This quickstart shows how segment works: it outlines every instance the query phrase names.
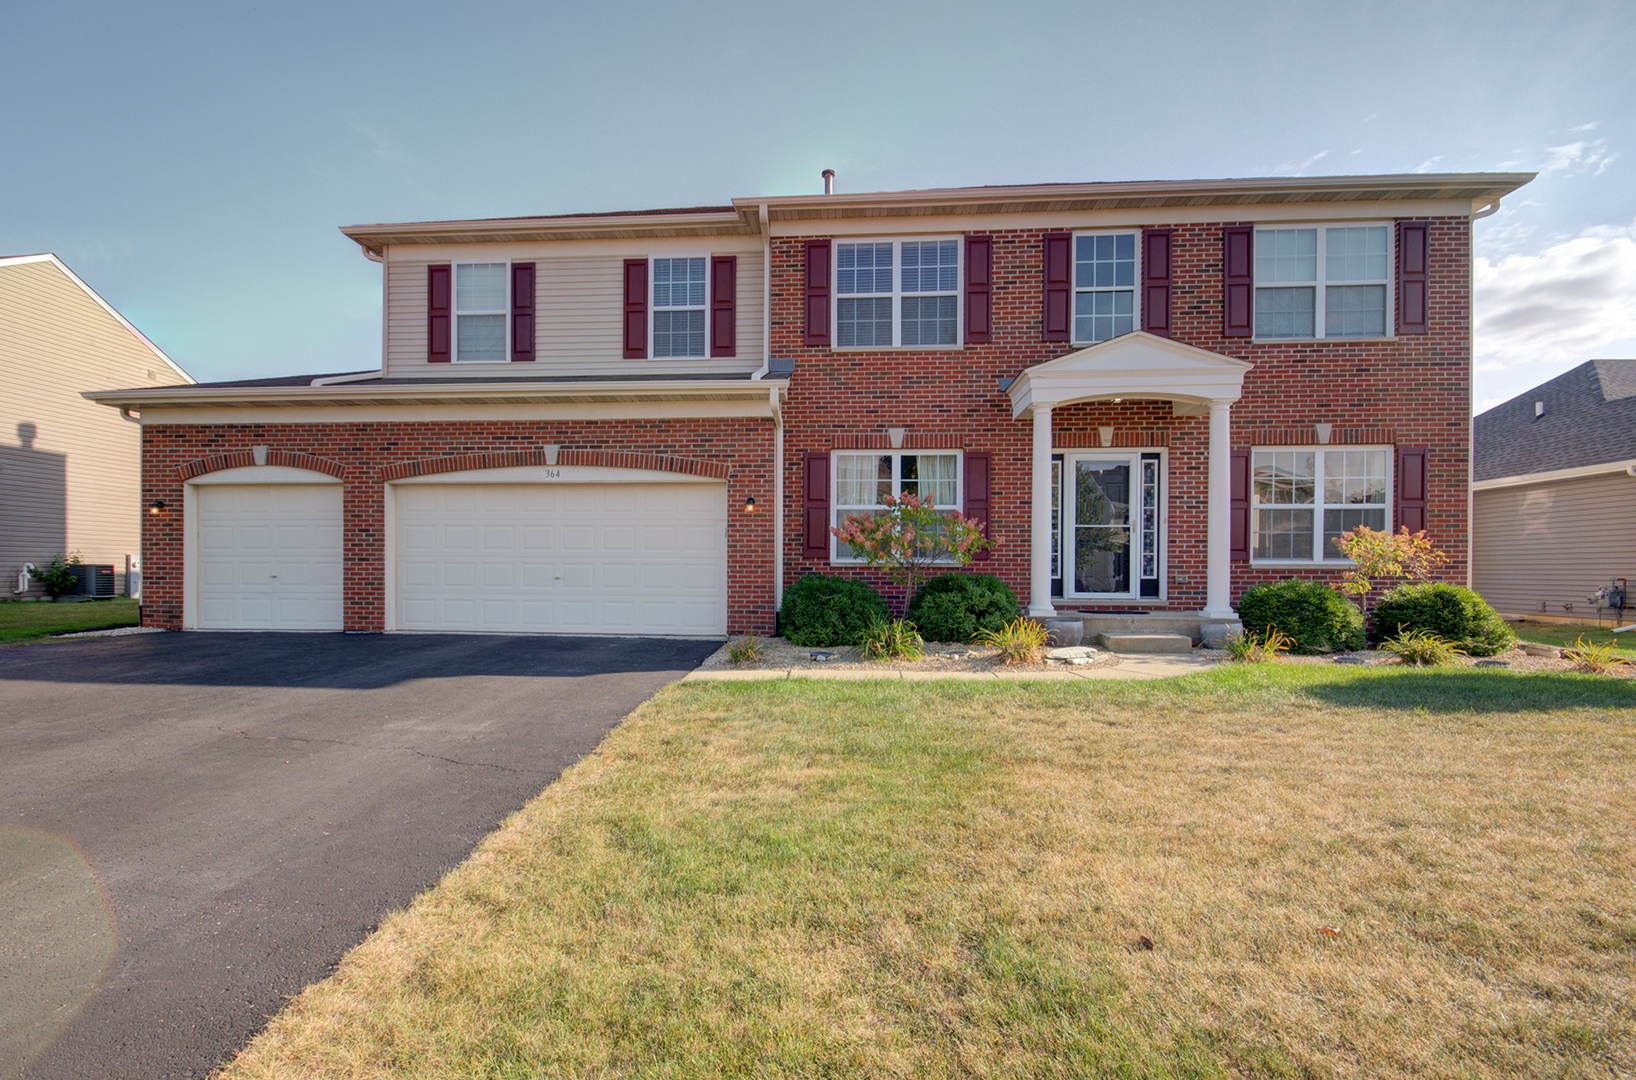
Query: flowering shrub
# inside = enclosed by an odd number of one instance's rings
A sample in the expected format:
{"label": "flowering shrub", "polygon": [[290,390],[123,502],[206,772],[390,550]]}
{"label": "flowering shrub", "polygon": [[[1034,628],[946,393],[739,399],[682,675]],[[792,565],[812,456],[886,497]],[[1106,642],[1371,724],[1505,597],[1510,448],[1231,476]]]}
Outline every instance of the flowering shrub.
{"label": "flowering shrub", "polygon": [[1406,526],[1396,533],[1360,526],[1342,533],[1338,543],[1342,553],[1356,565],[1342,574],[1341,591],[1358,598],[1360,612],[1367,616],[1367,601],[1377,579],[1403,578],[1424,582],[1447,561],[1447,555],[1432,545],[1425,530],[1411,534]]}
{"label": "flowering shrub", "polygon": [[963,566],[990,545],[977,519],[967,519],[952,511],[939,512],[931,499],[911,494],[889,495],[882,496],[883,511],[872,515],[849,515],[841,526],[830,531],[860,557],[905,585],[907,595],[912,596],[923,578],[940,561]]}

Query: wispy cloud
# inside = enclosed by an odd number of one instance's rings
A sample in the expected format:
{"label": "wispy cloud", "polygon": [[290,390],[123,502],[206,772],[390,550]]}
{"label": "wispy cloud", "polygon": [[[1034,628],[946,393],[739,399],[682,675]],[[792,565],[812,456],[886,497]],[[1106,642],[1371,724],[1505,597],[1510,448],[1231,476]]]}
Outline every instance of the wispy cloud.
{"label": "wispy cloud", "polygon": [[1569,175],[1584,173],[1599,175],[1617,158],[1617,154],[1609,152],[1605,138],[1595,140],[1582,140],[1560,146],[1546,148],[1546,162],[1539,169],[1542,175],[1561,173]]}
{"label": "wispy cloud", "polygon": [[1596,129],[1600,125],[1600,121],[1593,121],[1571,128],[1569,132],[1573,133],[1588,132]]}
{"label": "wispy cloud", "polygon": [[1273,171],[1273,175],[1299,176],[1304,174],[1307,169],[1329,155],[1330,149],[1325,149],[1299,162],[1286,161],[1278,165]]}
{"label": "wispy cloud", "polygon": [[1377,118],[1379,114],[1378,113],[1372,113],[1368,116],[1364,118],[1362,122],[1366,123],[1372,121]]}
{"label": "wispy cloud", "polygon": [[1600,226],[1551,245],[1536,254],[1514,253],[1495,260],[1479,256],[1474,263],[1476,365],[1479,371],[1497,372],[1509,369],[1590,359],[1607,346],[1636,338],[1636,224],[1625,226]]}
{"label": "wispy cloud", "polygon": [[369,121],[357,115],[348,115],[345,120],[353,130],[364,137],[371,152],[380,160],[396,164],[413,164],[415,159]]}
{"label": "wispy cloud", "polygon": [[1444,159],[1440,155],[1436,155],[1426,160],[1411,170],[1411,172],[1421,174],[1430,172],[1437,163]]}

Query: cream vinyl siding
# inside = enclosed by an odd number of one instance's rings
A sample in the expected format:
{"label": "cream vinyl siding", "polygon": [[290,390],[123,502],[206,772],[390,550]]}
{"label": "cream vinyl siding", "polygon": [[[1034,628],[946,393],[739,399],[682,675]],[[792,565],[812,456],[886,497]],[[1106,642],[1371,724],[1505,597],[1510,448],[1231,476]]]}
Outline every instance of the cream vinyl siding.
{"label": "cream vinyl siding", "polygon": [[1596,608],[1585,599],[1612,577],[1624,576],[1636,583],[1636,479],[1621,472],[1600,476],[1474,492],[1473,526],[1473,587],[1492,607],[1505,614],[1594,615]]}
{"label": "cream vinyl siding", "polygon": [[[12,597],[21,566],[28,561],[43,569],[56,554],[79,551],[85,563],[114,565],[118,590],[124,592],[125,556],[140,554],[140,425],[123,419],[117,410],[84,400],[81,391],[176,385],[188,380],[48,260],[0,264],[0,458],[0,598]],[[26,596],[43,596],[44,591],[36,581]]]}
{"label": "cream vinyl siding", "polygon": [[638,373],[658,376],[707,373],[734,374],[757,370],[763,362],[763,260],[762,251],[713,251],[700,247],[676,254],[737,254],[736,357],[718,358],[624,360],[623,353],[623,263],[641,253],[508,256],[515,261],[536,263],[536,360],[529,364],[427,363],[427,265],[507,255],[441,257],[387,262],[387,362],[390,375],[431,374],[470,377],[487,373],[507,375],[604,376]]}

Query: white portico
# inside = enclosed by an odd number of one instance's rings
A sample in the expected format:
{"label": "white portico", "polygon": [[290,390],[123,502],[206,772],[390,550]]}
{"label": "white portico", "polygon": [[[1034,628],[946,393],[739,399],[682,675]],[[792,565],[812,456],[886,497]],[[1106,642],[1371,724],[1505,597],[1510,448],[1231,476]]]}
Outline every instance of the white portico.
{"label": "white portico", "polygon": [[1032,416],[1032,505],[1029,615],[1042,618],[1057,614],[1052,601],[1053,410],[1082,402],[1170,401],[1177,416],[1209,416],[1206,560],[1206,605],[1199,615],[1208,620],[1231,620],[1236,617],[1230,604],[1231,493],[1230,409],[1241,395],[1243,376],[1252,363],[1138,331],[1080,350],[1024,370],[1008,387],[1015,417]]}

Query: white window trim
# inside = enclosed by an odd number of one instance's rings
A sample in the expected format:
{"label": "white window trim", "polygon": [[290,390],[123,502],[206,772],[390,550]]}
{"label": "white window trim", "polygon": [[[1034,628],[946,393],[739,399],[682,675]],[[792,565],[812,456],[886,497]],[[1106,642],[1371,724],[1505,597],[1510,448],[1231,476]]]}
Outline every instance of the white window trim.
{"label": "white window trim", "polygon": [[[837,497],[840,480],[837,460],[844,456],[878,457],[893,456],[894,489],[901,470],[899,460],[904,456],[953,456],[956,460],[956,504],[952,506],[937,505],[939,512],[955,511],[964,516],[964,450],[946,448],[901,450],[891,449],[865,449],[832,451],[830,461],[829,508],[829,526],[835,526],[837,512],[857,513],[869,508],[858,506],[842,506]],[[842,541],[830,533],[830,562],[836,565],[851,566],[868,566],[867,560],[855,557],[843,558],[837,554]],[[950,560],[938,559],[937,565],[954,565]]]}
{"label": "white window trim", "polygon": [[[1312,337],[1268,337],[1257,334],[1251,340],[1268,343],[1322,341],[1366,342],[1395,340],[1395,280],[1397,264],[1395,223],[1391,221],[1327,221],[1258,224],[1254,226],[1252,248],[1251,320],[1254,330],[1257,293],[1264,286],[1255,275],[1256,252],[1263,232],[1309,229],[1317,230],[1316,254],[1318,279],[1311,283],[1315,290],[1314,333]],[[1378,335],[1325,335],[1326,314],[1325,291],[1329,283],[1325,278],[1327,230],[1331,228],[1372,228],[1385,227],[1387,240],[1386,261],[1387,276],[1381,280],[1361,280],[1336,282],[1341,285],[1383,284],[1385,288],[1385,333]],[[1289,282],[1268,282],[1265,287],[1305,287],[1307,283]]]}
{"label": "white window trim", "polygon": [[[712,279],[711,254],[695,252],[677,253],[648,256],[647,318],[647,355],[650,360],[690,360],[709,359],[711,350],[711,321]],[[703,258],[705,267],[705,295],[702,309],[704,313],[704,341],[702,353],[697,356],[676,356],[658,357],[655,350],[656,313],[660,310],[654,302],[655,276],[655,264],[658,260],[693,259]],[[685,307],[665,307],[665,311],[699,310],[691,306]]]}
{"label": "white window trim", "polygon": [[[489,364],[509,363],[512,358],[512,260],[508,258],[475,258],[455,262],[451,264],[450,299],[452,320],[450,348],[452,363]],[[505,268],[505,282],[506,302],[502,311],[487,310],[462,312],[459,307],[458,283],[460,266],[489,265],[503,264]],[[459,320],[462,315],[490,315],[501,314],[504,333],[503,355],[499,360],[481,359],[461,359],[459,344]]]}
{"label": "white window trim", "polygon": [[[1168,448],[1163,447],[1060,449],[1063,469],[1059,491],[1061,518],[1057,553],[1064,600],[1119,600],[1137,604],[1156,604],[1168,601],[1168,560],[1170,516],[1168,512],[1170,488]],[[1130,527],[1132,537],[1133,591],[1125,593],[1076,593],[1068,590],[1072,580],[1069,573],[1070,504],[1067,489],[1067,482],[1071,467],[1076,461],[1129,459],[1133,467],[1133,484],[1139,486],[1142,456],[1158,454],[1158,479],[1159,525],[1156,538],[1159,597],[1141,597],[1140,550],[1136,539],[1139,532],[1139,519],[1133,515]]]}
{"label": "white window trim", "polygon": [[1134,277],[1130,290],[1132,294],[1132,332],[1142,329],[1141,312],[1143,262],[1142,229],[1104,229],[1077,231],[1071,234],[1070,245],[1070,333],[1073,344],[1085,346],[1101,343],[1090,339],[1077,338],[1077,297],[1082,291],[1086,293],[1119,291],[1119,287],[1107,288],[1088,287],[1082,290],[1077,281],[1077,241],[1082,237],[1129,235],[1133,237],[1135,250]]}
{"label": "white window trim", "polygon": [[[1351,559],[1273,559],[1256,557],[1259,511],[1262,505],[1254,501],[1254,471],[1255,455],[1260,452],[1315,452],[1315,502],[1311,504],[1314,526],[1314,551],[1321,551],[1323,542],[1322,515],[1327,506],[1322,500],[1323,471],[1322,456],[1323,452],[1384,451],[1387,456],[1384,528],[1388,533],[1394,530],[1395,488],[1397,453],[1395,446],[1374,444],[1329,444],[1325,445],[1273,446],[1253,446],[1250,451],[1250,469],[1248,498],[1249,512],[1249,533],[1248,540],[1251,564],[1259,566],[1322,567],[1350,567],[1356,565]],[[1379,504],[1342,504],[1332,508],[1371,507]]]}
{"label": "white window trim", "polygon": [[[840,249],[843,244],[870,244],[889,243],[893,245],[892,290],[892,344],[888,346],[877,345],[833,346],[835,351],[850,352],[878,351],[889,348],[916,351],[962,349],[963,344],[965,265],[965,237],[960,235],[931,235],[890,237],[856,236],[837,237],[832,241],[831,264],[832,300],[830,329],[832,342],[839,342],[840,301],[845,298],[885,296],[880,293],[841,293],[839,287],[839,267]],[[902,345],[902,245],[907,242],[936,242],[950,240],[956,242],[956,284],[952,294],[956,299],[955,342],[948,344]],[[951,295],[947,293],[911,293],[910,296]]]}

